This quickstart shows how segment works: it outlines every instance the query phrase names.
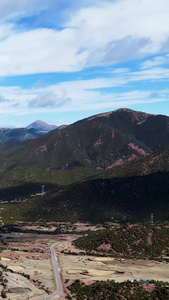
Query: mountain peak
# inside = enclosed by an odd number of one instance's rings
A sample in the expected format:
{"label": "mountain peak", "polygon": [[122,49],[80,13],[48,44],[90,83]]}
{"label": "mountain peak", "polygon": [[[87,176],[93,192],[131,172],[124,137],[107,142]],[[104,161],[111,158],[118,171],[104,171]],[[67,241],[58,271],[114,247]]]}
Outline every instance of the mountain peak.
{"label": "mountain peak", "polygon": [[26,128],[29,129],[33,128],[40,131],[46,131],[48,132],[53,130],[57,128],[57,126],[55,125],[50,125],[44,122],[45,121],[38,120],[34,122],[27,126]]}

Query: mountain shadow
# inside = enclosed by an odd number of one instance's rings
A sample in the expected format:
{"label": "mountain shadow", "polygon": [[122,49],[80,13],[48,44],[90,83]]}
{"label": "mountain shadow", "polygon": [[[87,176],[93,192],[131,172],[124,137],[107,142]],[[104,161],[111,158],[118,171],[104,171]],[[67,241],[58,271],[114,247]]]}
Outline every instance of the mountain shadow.
{"label": "mountain shadow", "polygon": [[[42,188],[40,183],[36,183],[30,182],[31,183],[26,183],[21,185],[8,187],[9,188],[1,188],[0,191],[0,203],[7,201],[16,200],[16,201],[20,200],[20,201],[31,196],[32,195],[39,194],[42,192]],[[55,184],[47,183],[43,183],[41,184],[45,185],[44,189],[45,193],[47,190],[48,192],[53,189],[57,187],[56,186]]]}
{"label": "mountain shadow", "polygon": [[[88,221],[93,222],[116,221],[129,221],[133,222],[142,221],[150,221],[150,216],[152,212],[154,215],[154,221],[162,221],[169,220],[169,202],[168,198],[169,192],[169,172],[160,172],[144,176],[136,176],[124,178],[102,179],[93,180],[70,185],[60,189],[60,190],[50,192],[43,198],[37,198],[35,202],[27,202],[27,210],[21,212],[22,218],[32,221],[42,220],[47,221]],[[20,206],[20,210],[22,210],[22,203]]]}

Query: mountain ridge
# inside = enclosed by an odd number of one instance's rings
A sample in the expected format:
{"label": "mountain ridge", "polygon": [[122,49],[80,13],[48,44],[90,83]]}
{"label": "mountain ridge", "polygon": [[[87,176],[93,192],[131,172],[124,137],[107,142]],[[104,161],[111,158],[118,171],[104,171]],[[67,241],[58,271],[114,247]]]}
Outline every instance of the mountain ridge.
{"label": "mountain ridge", "polygon": [[48,133],[37,139],[32,140],[17,151],[12,153],[12,159],[8,160],[8,154],[0,159],[2,163],[2,169],[0,166],[0,172],[5,171],[3,161],[7,161],[6,168],[12,168],[17,165],[34,165],[39,168],[46,169],[70,170],[76,168],[98,168],[102,169],[111,168],[120,164],[126,163],[148,155],[153,152],[168,145],[169,143],[169,117],[161,115],[152,115],[127,109],[122,109],[111,112],[97,115],[78,121],[59,130],[55,130]]}

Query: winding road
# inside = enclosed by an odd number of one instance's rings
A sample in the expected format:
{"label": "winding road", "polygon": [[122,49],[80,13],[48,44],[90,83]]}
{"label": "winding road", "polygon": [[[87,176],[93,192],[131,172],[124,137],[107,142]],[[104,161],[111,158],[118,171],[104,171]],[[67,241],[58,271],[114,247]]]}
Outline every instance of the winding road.
{"label": "winding road", "polygon": [[41,300],[54,299],[55,296],[57,298],[62,291],[63,290],[62,288],[62,284],[59,272],[57,257],[55,255],[55,251],[54,249],[57,244],[59,244],[59,242],[55,242],[57,243],[52,244],[50,247],[52,262],[54,274],[55,280],[57,286],[57,290],[53,293],[50,295],[45,296],[40,298],[37,298],[37,300]]}

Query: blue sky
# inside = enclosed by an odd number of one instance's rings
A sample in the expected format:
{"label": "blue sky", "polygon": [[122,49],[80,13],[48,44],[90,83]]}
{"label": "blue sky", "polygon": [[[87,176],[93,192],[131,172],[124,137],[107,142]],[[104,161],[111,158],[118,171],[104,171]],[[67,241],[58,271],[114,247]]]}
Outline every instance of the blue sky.
{"label": "blue sky", "polygon": [[113,110],[124,107],[155,114],[165,114],[169,116],[169,0],[163,0],[45,0],[0,0],[0,127],[24,127],[36,120],[42,120],[50,124],[62,125],[72,123],[80,119],[99,113]]}

